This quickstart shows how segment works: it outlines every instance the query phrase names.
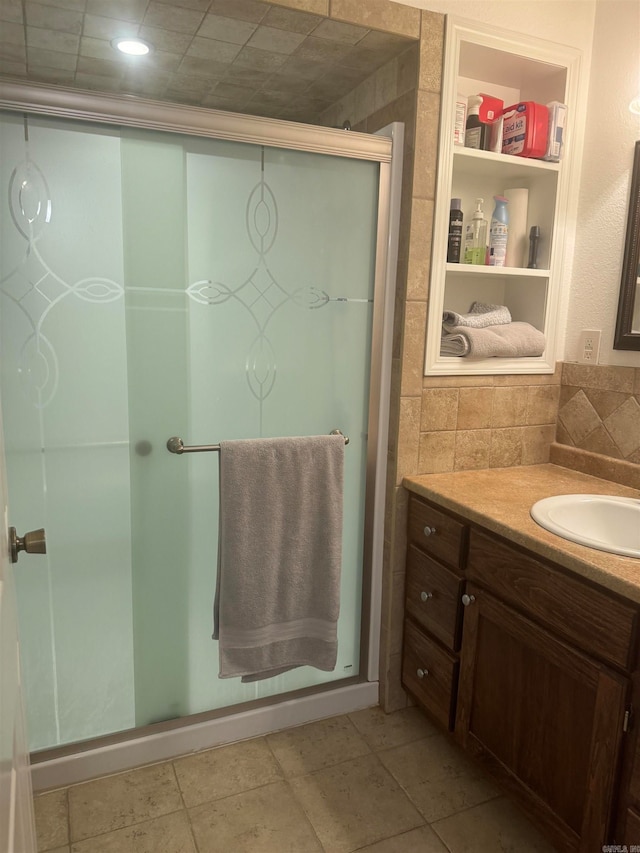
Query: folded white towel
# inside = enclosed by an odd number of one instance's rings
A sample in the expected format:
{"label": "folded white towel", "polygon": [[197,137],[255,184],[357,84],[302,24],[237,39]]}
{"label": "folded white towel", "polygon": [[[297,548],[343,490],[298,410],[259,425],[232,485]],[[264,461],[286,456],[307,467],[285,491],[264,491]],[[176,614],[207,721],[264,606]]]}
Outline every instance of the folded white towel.
{"label": "folded white towel", "polygon": [[484,328],[488,326],[507,324],[511,322],[511,314],[506,306],[477,302],[473,302],[468,314],[460,314],[446,309],[443,313],[443,328],[446,333],[451,333],[455,327]]}
{"label": "folded white towel", "polygon": [[214,639],[219,639],[220,678],[241,677],[244,682],[271,677],[305,664],[330,672],[336,664],[342,539],[344,438],[338,435],[220,442],[220,517],[218,579],[214,609]]}
{"label": "folded white towel", "polygon": [[522,322],[513,322],[508,324],[492,326],[485,328],[454,327],[451,333],[442,335],[441,346],[441,355],[482,358],[495,357],[532,357],[542,355],[546,344],[544,334],[529,324]]}

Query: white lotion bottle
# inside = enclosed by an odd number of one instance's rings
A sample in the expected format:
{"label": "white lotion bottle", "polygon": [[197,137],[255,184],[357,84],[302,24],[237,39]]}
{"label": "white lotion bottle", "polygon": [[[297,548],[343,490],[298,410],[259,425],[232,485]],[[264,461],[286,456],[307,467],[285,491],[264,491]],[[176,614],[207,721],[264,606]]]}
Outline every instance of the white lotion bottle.
{"label": "white lotion bottle", "polygon": [[489,253],[489,265],[505,267],[507,249],[508,235],[509,215],[507,207],[508,203],[508,199],[502,196],[494,196],[495,205],[491,221],[490,230]]}

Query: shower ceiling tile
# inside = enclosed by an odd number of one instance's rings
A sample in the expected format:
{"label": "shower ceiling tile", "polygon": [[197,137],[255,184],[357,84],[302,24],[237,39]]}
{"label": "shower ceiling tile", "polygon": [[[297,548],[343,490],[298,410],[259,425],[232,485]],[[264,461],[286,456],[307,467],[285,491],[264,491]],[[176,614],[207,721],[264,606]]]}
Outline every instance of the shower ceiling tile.
{"label": "shower ceiling tile", "polygon": [[179,8],[166,4],[155,2],[150,2],[142,22],[147,26],[154,26],[162,29],[194,35],[198,29],[204,17],[203,13],[197,10]]}
{"label": "shower ceiling tile", "polygon": [[67,10],[35,3],[25,3],[25,9],[27,26],[73,33],[80,36],[82,30],[83,16],[81,12]]}
{"label": "shower ceiling tile", "polygon": [[330,20],[324,20],[314,31],[314,36],[332,41],[349,44],[355,44],[362,40],[369,31],[361,27]]}
{"label": "shower ceiling tile", "polygon": [[228,43],[223,41],[218,41],[208,38],[195,37],[187,51],[187,56],[192,56],[204,59],[214,60],[227,65],[233,61],[240,51],[241,47],[240,45]]}
{"label": "shower ceiling tile", "polygon": [[324,83],[333,83],[341,88],[341,97],[344,92],[349,92],[356,88],[363,80],[362,74],[360,70],[353,68],[349,68],[338,64],[327,71],[318,79]]}
{"label": "shower ceiling tile", "polygon": [[297,49],[304,40],[305,36],[301,34],[261,25],[248,42],[249,47],[257,48],[272,52],[290,55]]}
{"label": "shower ceiling tile", "polygon": [[21,45],[25,44],[25,37],[24,28],[21,24],[3,23],[1,37],[2,35],[2,42],[8,44],[14,44]]}
{"label": "shower ceiling tile", "polygon": [[76,83],[77,73],[74,71],[68,71],[64,69],[59,69],[28,65],[28,72],[29,76],[36,76],[38,80],[52,84],[56,83],[60,85],[69,86]]}
{"label": "shower ceiling tile", "polygon": [[135,68],[130,70],[135,70],[136,74],[144,76],[147,72],[151,77],[158,71],[172,72],[177,71],[182,60],[182,55],[165,51],[156,51],[151,58],[149,65],[151,70],[148,72],[137,64]]}
{"label": "shower ceiling tile", "polygon": [[217,15],[208,14],[205,17],[198,32],[199,36],[240,45],[244,45],[254,33],[257,27],[256,23],[237,20]]}
{"label": "shower ceiling tile", "polygon": [[310,96],[328,101],[327,107],[340,98],[342,90],[343,92],[341,81],[337,80],[333,80],[323,77],[311,84],[307,91]]}
{"label": "shower ceiling tile", "polygon": [[0,44],[0,51],[4,60],[11,62],[19,62],[23,63],[26,62],[26,48],[24,44]]}
{"label": "shower ceiling tile", "polygon": [[[65,9],[72,10],[84,13],[86,6],[86,0],[38,0],[39,4]],[[8,2],[13,2],[13,0],[8,0]]]}
{"label": "shower ceiling tile", "polygon": [[226,82],[231,82],[246,86],[250,86],[255,90],[259,89],[261,85],[265,82],[265,74],[258,70],[250,68],[242,68],[234,64],[231,67],[226,77]]}
{"label": "shower ceiling tile", "polygon": [[121,91],[120,84],[120,78],[115,78],[103,75],[92,74],[81,72],[77,72],[74,81],[74,85],[77,85],[81,88],[99,92],[102,91],[109,93],[113,93]]}
{"label": "shower ceiling tile", "polygon": [[407,39],[399,35],[377,30],[370,30],[358,46],[379,50],[386,52],[387,48],[391,49],[396,53],[400,50],[404,50],[407,46]]}
{"label": "shower ceiling tile", "polygon": [[206,12],[210,6],[211,0],[172,0],[171,4],[175,6],[197,10],[201,12]]}
{"label": "shower ceiling tile", "polygon": [[172,74],[170,85],[167,94],[172,93],[179,101],[183,97],[197,95],[202,96],[211,92],[217,81],[213,81],[205,77],[200,77],[184,73]]}
{"label": "shower ceiling tile", "polygon": [[222,79],[228,71],[228,64],[214,60],[191,56],[186,56],[181,62],[178,71],[183,74],[205,77],[209,82],[209,88],[211,88],[215,82]]}
{"label": "shower ceiling tile", "polygon": [[84,74],[105,76],[116,79],[121,79],[124,75],[125,69],[120,63],[89,57],[80,56],[77,65],[77,71]]}
{"label": "shower ceiling tile", "polygon": [[281,73],[276,73],[271,75],[268,80],[269,87],[277,91],[286,91],[295,94],[300,94],[308,90],[313,81],[294,75],[285,72]]}
{"label": "shower ceiling tile", "polygon": [[141,26],[139,29],[139,36],[153,45],[155,50],[164,51],[180,54],[184,54],[187,50],[191,42],[192,37],[183,33],[179,33],[148,26]]}
{"label": "shower ceiling tile", "polygon": [[279,73],[286,75],[303,79],[310,81],[317,79],[325,73],[327,69],[323,64],[301,57],[298,53],[288,59],[282,68]]}
{"label": "shower ceiling tile", "polygon": [[79,55],[98,59],[111,60],[115,59],[113,49],[109,41],[96,38],[83,36],[81,39]]}
{"label": "shower ceiling tile", "polygon": [[87,37],[101,39],[109,41],[117,37],[135,37],[138,33],[139,24],[117,19],[91,15],[84,15],[83,37]]}
{"label": "shower ceiling tile", "polygon": [[171,78],[169,73],[164,74],[160,73],[141,77],[131,72],[125,75],[122,86],[123,90],[146,97],[159,97],[163,95],[166,90]]}
{"label": "shower ceiling tile", "polygon": [[26,62],[14,61],[0,57],[0,74],[15,77],[25,77],[27,74],[27,69]]}
{"label": "shower ceiling tile", "polygon": [[23,21],[23,13],[21,0],[0,0],[0,21],[13,23],[22,25]]}
{"label": "shower ceiling tile", "polygon": [[223,98],[221,99],[233,100],[238,103],[246,103],[255,93],[255,88],[247,86],[239,86],[232,83],[223,82],[217,84],[212,94],[208,97]]}
{"label": "shower ceiling tile", "polygon": [[357,47],[346,54],[341,61],[342,65],[355,70],[359,69],[363,71],[369,68],[376,60],[376,52]]}
{"label": "shower ceiling tile", "polygon": [[276,54],[248,47],[244,47],[238,55],[234,62],[234,66],[265,72],[274,71],[285,63],[286,59],[286,55],[282,54]]}
{"label": "shower ceiling tile", "polygon": [[[329,3],[304,0],[283,7],[258,0],[27,0],[0,0],[1,41],[0,46],[0,72],[5,75],[99,91],[135,94],[178,102],[308,122],[318,121],[320,112],[349,94],[389,59],[407,50],[412,40],[325,18],[316,13],[327,9]],[[118,53],[110,43],[120,36],[139,36],[152,44],[152,51],[147,57],[127,57]],[[25,62],[25,29],[27,34],[27,66]]]}
{"label": "shower ceiling tile", "polygon": [[340,61],[346,56],[349,51],[349,46],[341,43],[332,42],[325,39],[320,39],[310,35],[301,45],[296,54],[298,57],[329,65]]}
{"label": "shower ceiling tile", "polygon": [[76,71],[77,57],[73,54],[64,53],[56,51],[51,51],[30,47],[28,53],[28,62],[30,67],[44,67],[61,69],[69,71]]}
{"label": "shower ceiling tile", "polygon": [[86,0],[86,14],[112,18],[119,20],[140,23],[143,19],[148,4],[148,0]]}
{"label": "shower ceiling tile", "polygon": [[265,25],[306,35],[310,34],[323,20],[321,16],[299,12],[280,7],[271,7],[262,22]]}
{"label": "shower ceiling tile", "polygon": [[210,11],[218,15],[222,15],[241,20],[257,23],[261,21],[270,9],[269,5],[258,0],[213,0]]}
{"label": "shower ceiling tile", "polygon": [[80,40],[79,36],[69,33],[31,27],[27,27],[26,31],[27,47],[43,48],[44,49],[58,51],[65,53],[78,54]]}

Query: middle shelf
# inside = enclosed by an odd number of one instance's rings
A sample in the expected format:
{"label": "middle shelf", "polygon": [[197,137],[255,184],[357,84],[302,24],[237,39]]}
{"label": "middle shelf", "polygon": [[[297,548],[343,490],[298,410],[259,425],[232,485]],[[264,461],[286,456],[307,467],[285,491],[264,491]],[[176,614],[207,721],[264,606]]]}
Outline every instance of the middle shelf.
{"label": "middle shelf", "polygon": [[460,263],[446,263],[445,270],[447,274],[451,273],[465,276],[516,277],[525,279],[530,278],[548,278],[550,274],[549,269],[532,269],[517,267],[500,267],[484,265],[476,265]]}

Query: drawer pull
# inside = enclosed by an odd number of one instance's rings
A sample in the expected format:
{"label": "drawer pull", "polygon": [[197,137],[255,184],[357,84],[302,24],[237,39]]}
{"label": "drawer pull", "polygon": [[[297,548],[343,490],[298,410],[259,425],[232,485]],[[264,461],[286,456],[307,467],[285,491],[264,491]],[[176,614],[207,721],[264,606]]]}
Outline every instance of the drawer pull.
{"label": "drawer pull", "polygon": [[424,591],[422,591],[420,595],[421,601],[424,602],[428,601],[429,599],[433,598],[433,593]]}
{"label": "drawer pull", "polygon": [[428,669],[417,668],[417,677],[421,679],[428,675],[429,673]]}
{"label": "drawer pull", "polygon": [[474,595],[469,595],[465,593],[465,594],[462,595],[462,602],[465,607],[468,606],[473,603],[476,599]]}
{"label": "drawer pull", "polygon": [[424,531],[423,531],[425,536],[428,537],[432,535],[435,535],[436,531],[437,530],[433,527],[427,525],[427,526],[424,527]]}

